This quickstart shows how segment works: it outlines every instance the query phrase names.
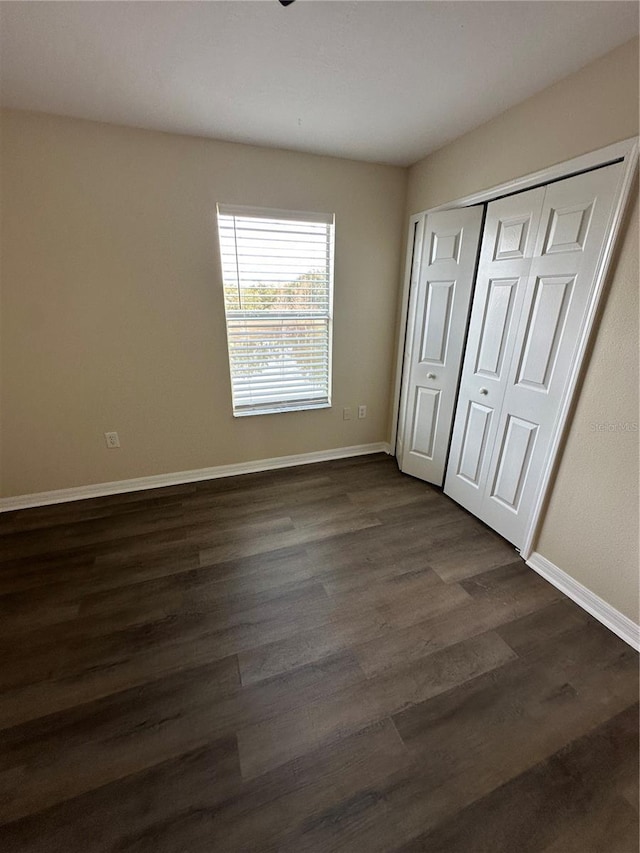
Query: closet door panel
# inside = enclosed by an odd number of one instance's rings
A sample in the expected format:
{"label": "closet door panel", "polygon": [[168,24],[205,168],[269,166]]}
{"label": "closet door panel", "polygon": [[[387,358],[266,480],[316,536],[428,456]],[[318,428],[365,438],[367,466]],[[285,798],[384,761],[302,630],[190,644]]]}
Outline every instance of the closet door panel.
{"label": "closet door panel", "polygon": [[491,203],[488,207],[459,394],[452,436],[450,457],[445,484],[445,492],[475,514],[481,516],[491,458],[499,433],[501,411],[516,339],[515,333],[524,304],[526,289],[544,197],[544,187]]}
{"label": "closet door panel", "polygon": [[422,253],[417,280],[413,282],[410,301],[405,366],[398,447],[398,457],[402,471],[437,485],[442,484],[457,389],[483,213],[481,207],[429,213],[424,223],[421,238]]}
{"label": "closet door panel", "polygon": [[[518,547],[524,536],[539,487],[541,474],[548,460],[552,438],[584,324],[599,261],[607,235],[622,166],[617,164],[540,188],[511,198],[514,204],[537,203],[543,193],[537,217],[529,217],[531,244],[524,246],[514,305],[498,379],[479,371],[484,332],[469,337],[452,444],[452,462],[447,472],[445,491]],[[456,437],[463,435],[468,401],[481,398],[474,396],[480,376],[483,382],[484,401],[494,412],[479,475],[473,485],[459,474],[462,444]],[[503,249],[488,232],[484,240],[471,324],[487,313],[486,293],[494,275],[493,263],[486,261],[485,244],[489,241],[495,258],[503,251],[517,251],[515,235]],[[503,220],[500,210],[489,204],[487,224],[499,233]],[[502,345],[495,337],[491,345],[495,353]],[[480,318],[474,324],[483,330]]]}
{"label": "closet door panel", "polygon": [[[536,427],[525,454],[516,442],[511,449],[503,438],[492,450],[483,513],[480,517],[517,546],[522,542],[537,495],[541,476],[549,456],[551,441],[584,324],[599,261],[609,227],[617,187],[622,165],[617,164],[549,185],[546,190],[539,229],[521,316],[516,332],[514,349],[498,426],[499,436],[506,436],[517,418]],[[511,505],[503,499],[497,488],[505,464],[515,471],[520,463],[522,468],[517,501]]]}

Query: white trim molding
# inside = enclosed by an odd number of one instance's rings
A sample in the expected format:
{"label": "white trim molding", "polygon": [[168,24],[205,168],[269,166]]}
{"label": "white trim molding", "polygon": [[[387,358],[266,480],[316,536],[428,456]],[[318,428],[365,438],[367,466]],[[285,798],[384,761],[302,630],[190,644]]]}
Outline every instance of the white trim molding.
{"label": "white trim molding", "polygon": [[614,633],[637,651],[640,651],[640,626],[554,564],[539,553],[533,551],[526,564]]}
{"label": "white trim molding", "polygon": [[634,136],[565,161],[560,162],[528,174],[434,207],[415,215],[413,217],[441,210],[469,206],[492,201],[505,195],[509,195],[559,180],[631,157],[637,156],[638,136]]}
{"label": "white trim molding", "polygon": [[404,365],[407,360],[407,351],[406,346],[407,334],[409,299],[411,288],[416,286],[416,282],[411,279],[417,277],[420,265],[423,230],[426,214],[418,214],[410,218],[408,243],[404,271],[404,280],[402,292],[399,320],[398,345],[393,392],[393,412],[390,445],[393,453],[397,456],[398,437],[401,432],[401,427],[399,423],[402,382]]}
{"label": "white trim molding", "polygon": [[11,497],[0,498],[0,513],[79,500],[190,483],[315,463],[378,453],[391,454],[390,444],[384,442],[374,443],[252,461],[166,474],[161,474],[131,479],[75,487]]}

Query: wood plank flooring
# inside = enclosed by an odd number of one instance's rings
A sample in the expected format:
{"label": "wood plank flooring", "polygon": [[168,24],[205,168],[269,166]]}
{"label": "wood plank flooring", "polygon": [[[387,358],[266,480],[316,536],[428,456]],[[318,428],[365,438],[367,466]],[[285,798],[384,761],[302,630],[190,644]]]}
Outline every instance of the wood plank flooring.
{"label": "wood plank flooring", "polygon": [[428,853],[630,853],[638,851],[638,659],[631,649],[525,566],[511,546],[432,487],[398,473],[394,459],[379,455],[9,513],[0,517],[0,849],[6,853],[185,853],[282,852]]}

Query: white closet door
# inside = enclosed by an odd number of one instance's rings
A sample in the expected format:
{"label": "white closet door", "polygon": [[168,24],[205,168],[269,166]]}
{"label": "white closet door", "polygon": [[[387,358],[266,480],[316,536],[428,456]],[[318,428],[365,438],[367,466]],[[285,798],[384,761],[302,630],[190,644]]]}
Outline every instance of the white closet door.
{"label": "white closet door", "polygon": [[622,165],[617,164],[489,204],[470,329],[453,435],[451,456],[444,491],[518,547],[526,531],[584,321],[601,253],[606,239]]}
{"label": "white closet door", "polygon": [[483,210],[479,207],[430,213],[425,219],[421,239],[421,257],[418,277],[412,289],[409,310],[410,323],[407,332],[402,410],[398,446],[398,455],[401,471],[441,486],[443,480],[473,282]]}

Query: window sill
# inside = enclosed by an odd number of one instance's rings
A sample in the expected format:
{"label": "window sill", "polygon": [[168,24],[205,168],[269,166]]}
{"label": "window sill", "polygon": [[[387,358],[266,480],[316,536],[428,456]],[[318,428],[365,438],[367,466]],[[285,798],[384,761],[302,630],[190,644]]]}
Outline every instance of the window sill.
{"label": "window sill", "polygon": [[322,401],[316,404],[312,403],[285,405],[277,405],[267,408],[251,409],[236,411],[233,412],[233,416],[237,418],[260,415],[271,414],[277,414],[289,412],[297,412],[311,410],[331,408],[331,402]]}

